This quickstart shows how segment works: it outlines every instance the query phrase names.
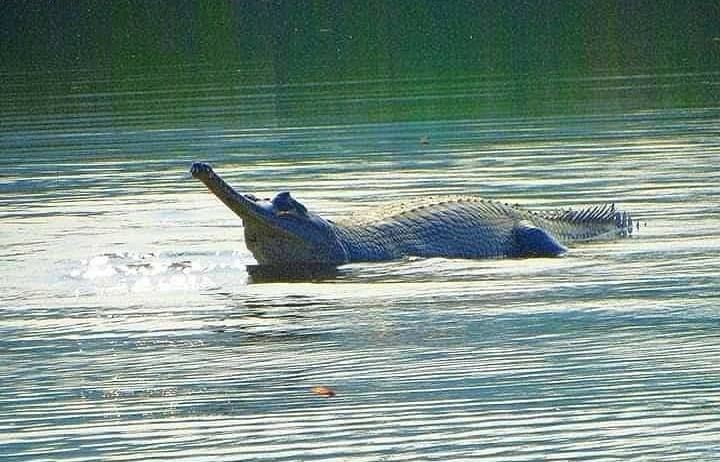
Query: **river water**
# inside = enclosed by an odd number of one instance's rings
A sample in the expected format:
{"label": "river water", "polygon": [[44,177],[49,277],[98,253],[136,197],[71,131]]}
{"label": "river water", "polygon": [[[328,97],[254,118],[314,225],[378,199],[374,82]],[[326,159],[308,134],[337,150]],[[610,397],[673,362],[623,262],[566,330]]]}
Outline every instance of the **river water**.
{"label": "river water", "polygon": [[[720,112],[719,73],[662,71],[555,78],[527,99],[526,83],[503,76],[317,81],[283,85],[244,84],[239,70],[214,73],[199,67],[190,79],[167,88],[164,79],[151,75],[99,78],[80,69],[60,75],[5,73],[5,100],[0,120],[0,275],[0,449],[5,461],[439,460],[717,460],[720,456],[720,219]],[[252,280],[244,267],[253,261],[244,244],[241,221],[186,173],[192,161],[207,161],[238,190],[266,196],[288,189],[311,210],[333,219],[399,199],[425,194],[475,194],[538,208],[615,202],[643,223],[631,239],[577,245],[563,258],[477,261],[433,259],[345,265],[332,277],[290,282]],[[663,100],[680,93],[691,95],[692,105]],[[331,387],[337,395],[327,398],[310,391],[317,386]]]}

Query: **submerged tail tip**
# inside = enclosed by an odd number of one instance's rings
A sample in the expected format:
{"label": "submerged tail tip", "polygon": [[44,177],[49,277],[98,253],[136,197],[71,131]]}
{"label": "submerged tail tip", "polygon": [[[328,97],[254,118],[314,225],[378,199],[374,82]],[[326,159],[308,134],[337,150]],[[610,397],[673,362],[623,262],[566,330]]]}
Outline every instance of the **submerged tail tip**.
{"label": "submerged tail tip", "polygon": [[633,231],[633,219],[629,213],[625,212],[617,211],[615,214],[615,225],[618,230],[622,236],[626,237],[632,235]]}

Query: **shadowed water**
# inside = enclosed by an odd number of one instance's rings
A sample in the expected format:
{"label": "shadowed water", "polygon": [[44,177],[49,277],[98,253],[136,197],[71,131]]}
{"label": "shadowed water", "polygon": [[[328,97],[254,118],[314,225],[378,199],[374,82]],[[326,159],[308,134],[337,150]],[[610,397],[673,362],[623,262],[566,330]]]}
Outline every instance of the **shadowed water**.
{"label": "shadowed water", "polygon": [[[321,81],[285,86],[227,85],[235,70],[167,90],[151,76],[119,81],[99,92],[96,81],[79,71],[57,79],[17,73],[5,74],[8,98],[0,115],[0,146],[4,159],[0,188],[0,450],[7,461],[176,460],[571,460],[714,460],[720,457],[719,219],[720,110],[716,100],[717,72],[679,72],[551,78],[552,99],[524,95],[525,83],[505,77]],[[241,221],[187,174],[191,161],[208,161],[237,189],[265,197],[286,189],[314,211],[332,219],[409,196],[463,193],[545,209],[615,202],[643,224],[631,239],[577,245],[563,258],[483,261],[428,259],[348,265],[305,281],[259,283],[245,269],[254,262],[244,244]],[[680,88],[704,104],[681,106],[658,103],[660,94]],[[330,399],[310,392],[320,384],[336,390]],[[541,106],[518,108],[519,102],[531,100]]]}

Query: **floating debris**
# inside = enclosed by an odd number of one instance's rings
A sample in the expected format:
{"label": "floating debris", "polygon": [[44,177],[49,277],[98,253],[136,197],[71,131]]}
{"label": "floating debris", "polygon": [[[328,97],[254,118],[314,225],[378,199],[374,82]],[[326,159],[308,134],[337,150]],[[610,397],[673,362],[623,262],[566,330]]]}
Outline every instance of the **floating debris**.
{"label": "floating debris", "polygon": [[335,391],[332,389],[326,386],[319,386],[311,388],[311,392],[312,392],[318,395],[326,397],[332,397],[336,395]]}
{"label": "floating debris", "polygon": [[192,262],[188,260],[184,260],[186,261],[174,262],[169,265],[169,268],[178,269],[183,270],[181,269],[191,268],[192,266]]}

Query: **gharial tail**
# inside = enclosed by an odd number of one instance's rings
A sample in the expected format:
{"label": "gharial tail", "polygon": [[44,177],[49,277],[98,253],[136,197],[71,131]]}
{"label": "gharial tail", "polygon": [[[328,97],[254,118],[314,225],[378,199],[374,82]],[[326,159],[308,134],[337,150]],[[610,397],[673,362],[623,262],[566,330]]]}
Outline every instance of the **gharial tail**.
{"label": "gharial tail", "polygon": [[617,237],[627,237],[632,235],[636,223],[628,212],[616,210],[614,203],[585,208],[580,210],[554,210],[537,213],[550,223],[552,229],[559,239],[564,242]]}

